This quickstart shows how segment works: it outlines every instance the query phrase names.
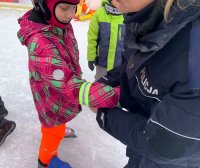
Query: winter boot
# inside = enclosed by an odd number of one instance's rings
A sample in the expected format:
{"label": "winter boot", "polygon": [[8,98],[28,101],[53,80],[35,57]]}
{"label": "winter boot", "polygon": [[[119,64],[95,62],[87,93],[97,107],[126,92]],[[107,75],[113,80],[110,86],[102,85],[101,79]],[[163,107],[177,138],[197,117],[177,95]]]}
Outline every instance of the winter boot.
{"label": "winter boot", "polygon": [[8,113],[7,109],[2,110],[4,111],[0,111],[0,117],[5,117],[9,114]]}
{"label": "winter boot", "polygon": [[4,119],[3,120],[4,124],[0,126],[0,146],[3,144],[7,136],[12,133],[16,126],[15,122]]}
{"label": "winter boot", "polygon": [[8,112],[4,105],[4,103],[1,99],[1,96],[0,99],[0,117],[4,117],[7,116]]}
{"label": "winter boot", "polygon": [[66,128],[64,139],[65,138],[76,138],[77,136],[77,132],[73,129],[69,127]]}
{"label": "winter boot", "polygon": [[43,163],[39,160],[38,161],[38,168],[48,168],[48,165]]}
{"label": "winter boot", "polygon": [[51,160],[49,166],[48,164],[48,168],[72,168],[68,163],[64,162],[61,160],[56,156],[54,156]]}

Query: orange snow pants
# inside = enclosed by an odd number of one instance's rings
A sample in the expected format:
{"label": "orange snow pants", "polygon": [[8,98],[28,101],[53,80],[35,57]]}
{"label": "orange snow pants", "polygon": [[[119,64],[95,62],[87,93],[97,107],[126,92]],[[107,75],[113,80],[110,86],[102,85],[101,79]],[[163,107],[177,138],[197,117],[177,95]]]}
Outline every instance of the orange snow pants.
{"label": "orange snow pants", "polygon": [[66,125],[64,124],[50,128],[41,127],[42,137],[40,145],[39,154],[39,158],[41,162],[45,164],[49,164],[50,161],[53,156],[57,156],[58,152],[57,152],[59,145],[63,138],[64,138],[65,134]]}

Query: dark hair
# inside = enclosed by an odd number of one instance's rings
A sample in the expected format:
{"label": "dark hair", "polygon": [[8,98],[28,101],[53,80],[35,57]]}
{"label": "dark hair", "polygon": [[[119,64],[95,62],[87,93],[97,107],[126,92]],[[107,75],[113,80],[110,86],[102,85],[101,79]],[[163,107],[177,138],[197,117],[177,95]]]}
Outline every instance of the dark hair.
{"label": "dark hair", "polygon": [[48,20],[50,18],[51,14],[51,13],[46,4],[46,0],[32,0],[32,4],[33,4],[35,10],[44,17],[45,20]]}

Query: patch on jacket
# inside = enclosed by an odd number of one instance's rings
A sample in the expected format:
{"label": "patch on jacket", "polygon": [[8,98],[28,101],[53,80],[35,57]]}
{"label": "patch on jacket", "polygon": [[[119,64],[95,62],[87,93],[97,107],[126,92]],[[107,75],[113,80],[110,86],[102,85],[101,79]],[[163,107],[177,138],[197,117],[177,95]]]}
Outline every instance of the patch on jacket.
{"label": "patch on jacket", "polygon": [[58,69],[57,69],[55,70],[54,70],[52,75],[53,77],[53,79],[58,80],[62,80],[64,77],[64,72],[62,70]]}
{"label": "patch on jacket", "polygon": [[200,89],[200,19],[197,20],[193,22],[192,27],[190,34],[190,44],[189,61],[189,85],[191,89]]}
{"label": "patch on jacket", "polygon": [[142,67],[138,72],[135,77],[136,77],[138,84],[138,86],[143,95],[147,97],[154,98],[160,101],[161,101],[159,97],[161,96],[159,96],[160,94],[160,90],[158,86],[156,85],[151,81],[146,69],[146,67]]}

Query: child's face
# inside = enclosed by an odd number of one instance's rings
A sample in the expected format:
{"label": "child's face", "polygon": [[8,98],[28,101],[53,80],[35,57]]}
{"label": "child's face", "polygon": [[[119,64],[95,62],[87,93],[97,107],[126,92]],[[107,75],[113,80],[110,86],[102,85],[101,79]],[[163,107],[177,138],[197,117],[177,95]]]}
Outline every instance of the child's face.
{"label": "child's face", "polygon": [[147,6],[155,0],[112,0],[112,2],[113,6],[114,6],[119,9],[122,13],[137,12],[141,10]]}
{"label": "child's face", "polygon": [[77,5],[73,5],[64,3],[60,3],[56,6],[55,11],[55,15],[58,20],[59,21],[63,23],[67,23],[74,17],[76,10]]}

